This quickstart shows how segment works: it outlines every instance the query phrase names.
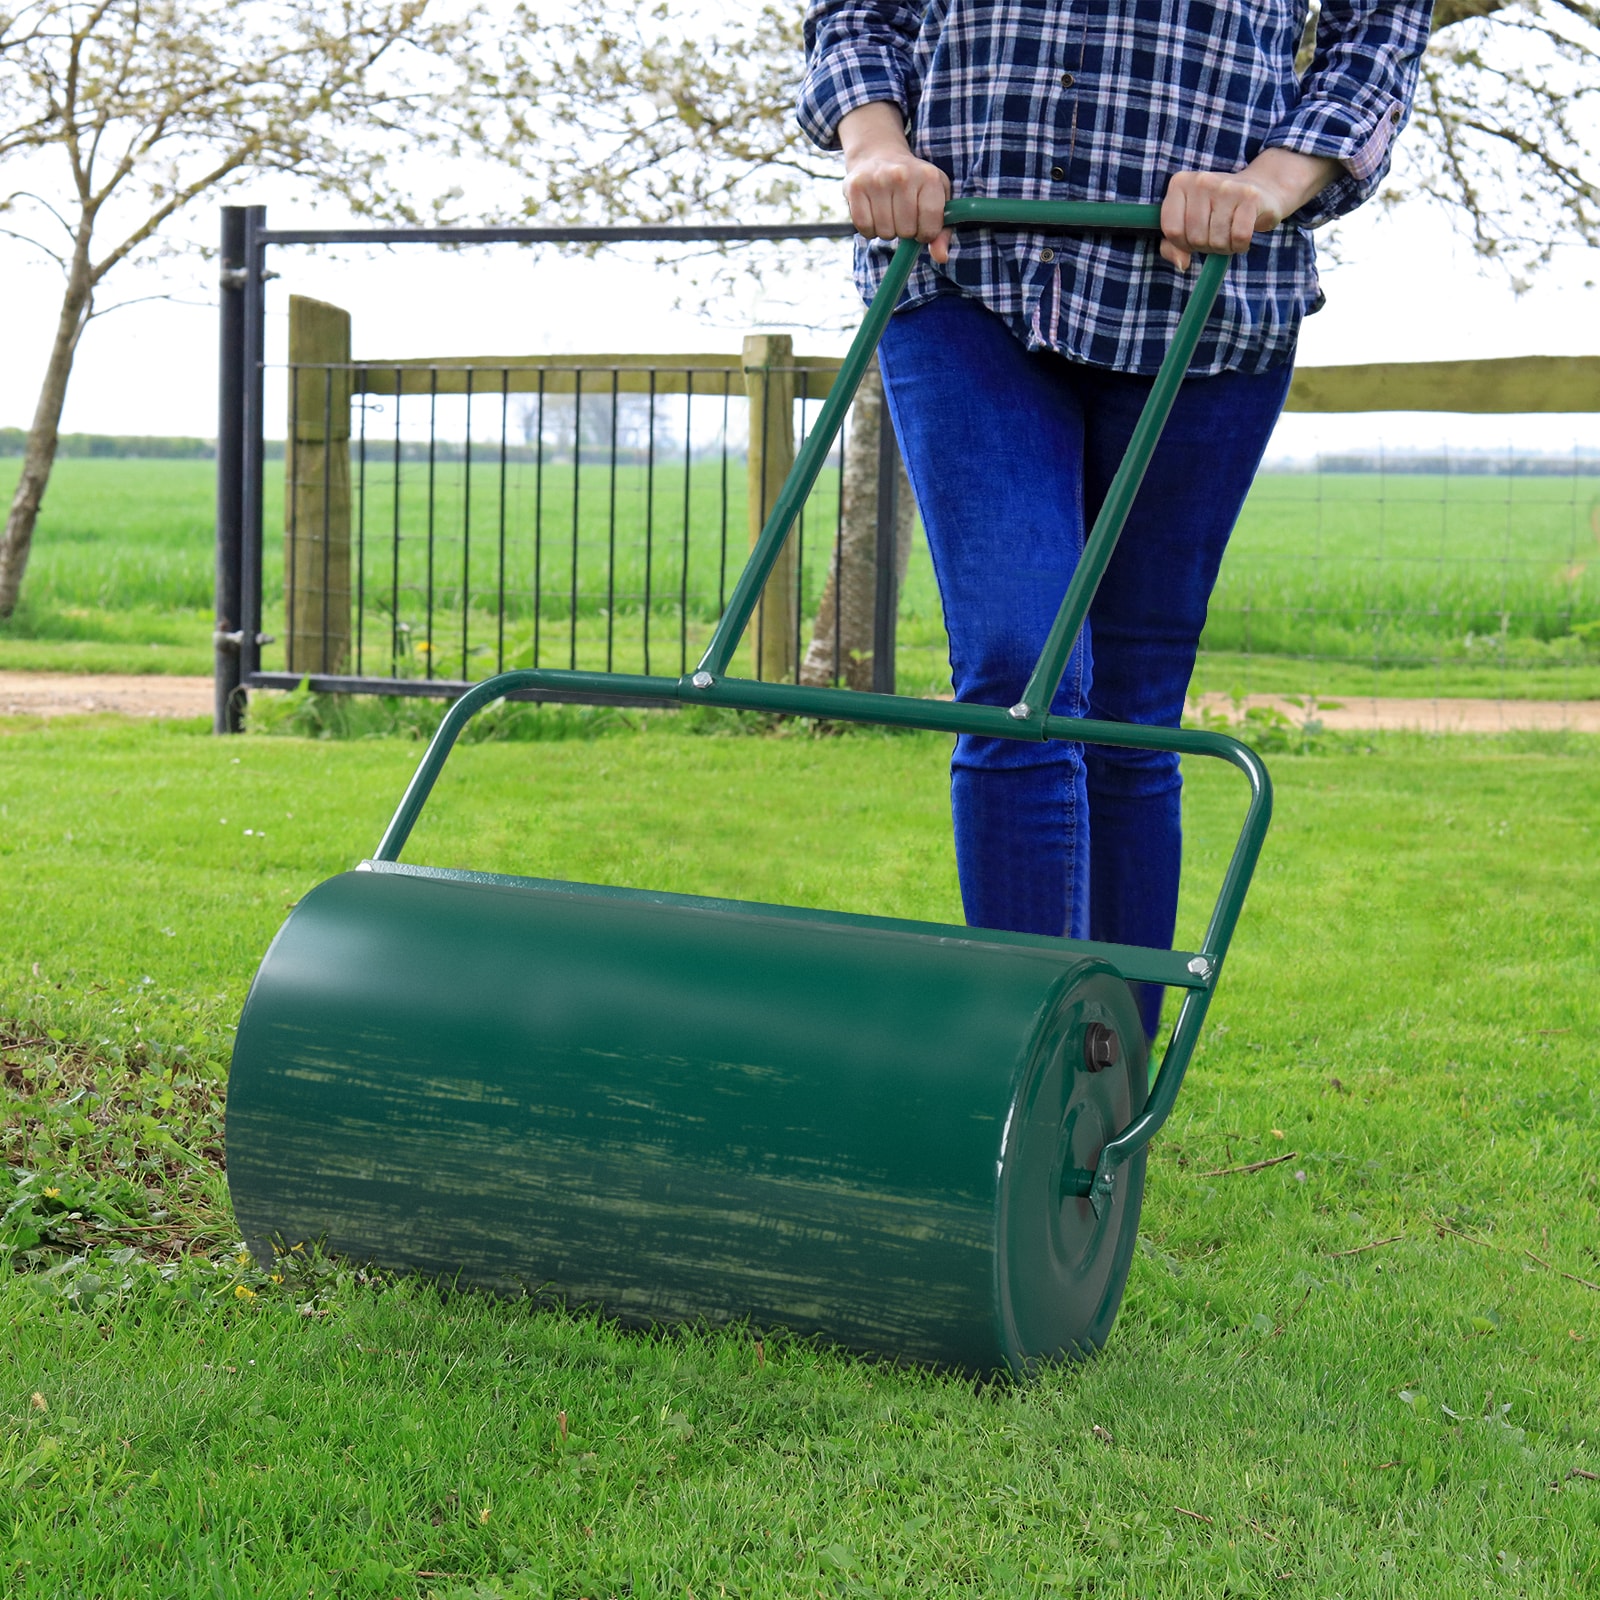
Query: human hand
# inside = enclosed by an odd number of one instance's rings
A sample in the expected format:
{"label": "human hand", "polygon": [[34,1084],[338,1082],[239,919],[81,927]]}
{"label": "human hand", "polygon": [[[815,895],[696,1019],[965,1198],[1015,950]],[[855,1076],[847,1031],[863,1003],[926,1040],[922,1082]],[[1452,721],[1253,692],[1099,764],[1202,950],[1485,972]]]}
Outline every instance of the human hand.
{"label": "human hand", "polygon": [[1193,253],[1236,254],[1249,250],[1254,233],[1275,228],[1323,189],[1341,171],[1338,161],[1275,148],[1264,150],[1239,173],[1180,172],[1171,179],[1161,209],[1162,242],[1159,253],[1181,271],[1187,271]]}
{"label": "human hand", "polygon": [[844,116],[838,127],[846,168],[844,191],[853,224],[863,237],[886,239],[915,238],[930,245],[931,257],[942,265],[949,257],[950,230],[943,226],[943,211],[952,191],[949,178],[941,169],[914,156],[906,139],[901,108],[889,102],[872,102]]}

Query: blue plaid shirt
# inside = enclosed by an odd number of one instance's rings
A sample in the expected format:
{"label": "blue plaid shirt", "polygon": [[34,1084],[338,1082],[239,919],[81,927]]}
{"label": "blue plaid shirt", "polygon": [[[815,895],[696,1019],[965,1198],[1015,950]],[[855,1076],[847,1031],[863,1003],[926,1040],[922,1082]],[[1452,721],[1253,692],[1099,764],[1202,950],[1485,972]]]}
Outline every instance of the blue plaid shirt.
{"label": "blue plaid shirt", "polygon": [[[914,152],[950,175],[954,196],[1159,202],[1172,175],[1183,170],[1238,171],[1265,146],[1336,158],[1346,171],[1283,228],[1260,236],[1232,268],[1189,371],[1263,371],[1292,357],[1301,318],[1321,303],[1310,230],[1368,199],[1388,169],[1393,139],[1410,111],[1432,0],[1323,0],[1313,62],[1303,82],[1293,71],[1305,10],[1302,0],[812,0],[805,23],[807,66],[798,107],[800,125],[817,146],[836,149],[840,119],[866,102],[892,101],[906,112]],[[1048,348],[1089,364],[1137,374],[1156,371],[1188,294],[1182,275],[1159,257],[1154,239],[1122,235],[1051,235],[964,229],[956,232],[948,267],[921,258],[902,304],[919,304],[951,289],[974,295],[1007,320],[1030,349]],[[893,246],[857,239],[855,277],[870,302]]]}

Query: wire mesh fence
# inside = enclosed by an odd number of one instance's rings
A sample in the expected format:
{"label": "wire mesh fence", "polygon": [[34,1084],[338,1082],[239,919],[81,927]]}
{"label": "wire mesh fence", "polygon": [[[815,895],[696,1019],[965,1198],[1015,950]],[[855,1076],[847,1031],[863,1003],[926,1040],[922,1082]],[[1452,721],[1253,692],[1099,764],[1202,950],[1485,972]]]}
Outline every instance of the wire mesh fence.
{"label": "wire mesh fence", "polygon": [[1490,696],[1568,699],[1600,696],[1600,450],[1579,442],[1564,448],[1453,449],[1444,442],[1439,447],[1335,449],[1260,474],[1224,562],[1204,638],[1197,682],[1209,689],[1331,695]]}
{"label": "wire mesh fence", "polygon": [[[264,670],[454,684],[511,667],[554,666],[631,673],[686,672],[711,633],[766,506],[752,508],[746,380],[731,359],[724,366],[498,367],[303,364],[284,368],[291,404],[284,542],[266,546]],[[1600,451],[1579,442],[1564,450],[1340,449],[1269,466],[1259,475],[1222,568],[1197,666],[1197,688],[1240,692],[1585,698],[1600,695]],[[832,453],[792,535],[794,573],[780,623],[769,606],[753,622],[744,671],[772,676],[763,631],[787,630],[787,675],[803,662],[815,681],[849,682],[862,639],[875,573],[845,559],[847,498],[840,483],[853,420]],[[900,558],[894,663],[900,688],[921,694],[949,692],[943,624],[930,561],[919,528]],[[830,373],[800,364],[767,373],[792,389],[792,436],[803,441],[826,394]],[[348,438],[330,419],[348,400]]]}
{"label": "wire mesh fence", "polygon": [[[623,673],[687,672],[709,637],[761,522],[774,474],[750,465],[751,377],[733,357],[720,365],[642,364],[637,358],[613,366],[295,363],[281,367],[289,408],[282,541],[264,542],[262,673],[383,679],[417,689],[461,683],[514,667],[560,667]],[[876,493],[853,496],[841,485],[863,426],[859,400],[792,532],[782,606],[764,604],[749,628],[745,672],[865,686],[858,668],[877,646],[871,627],[879,573],[858,525],[877,521]],[[911,564],[908,517],[894,608],[904,630],[894,654],[912,692],[935,692],[944,678],[942,625],[925,550]],[[764,367],[754,381],[782,393],[784,450],[789,455],[813,427],[836,362]],[[877,433],[863,468],[877,486]]]}

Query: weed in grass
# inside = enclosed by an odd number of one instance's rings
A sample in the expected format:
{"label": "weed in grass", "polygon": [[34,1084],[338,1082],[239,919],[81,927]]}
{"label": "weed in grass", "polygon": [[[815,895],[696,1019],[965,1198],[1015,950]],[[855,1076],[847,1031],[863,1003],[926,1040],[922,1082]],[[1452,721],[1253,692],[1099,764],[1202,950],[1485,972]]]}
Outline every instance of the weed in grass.
{"label": "weed in grass", "polygon": [[155,1260],[168,1260],[231,1235],[232,1227],[222,1183],[222,1078],[209,1070],[203,1045],[197,1063],[182,1046],[164,1066],[157,1066],[140,1041],[127,1050],[67,1041],[60,1032],[0,1021],[0,1066],[8,1097],[8,1113],[0,1131],[6,1168],[0,1179],[0,1254],[17,1269],[36,1270],[96,1249],[128,1246]]}

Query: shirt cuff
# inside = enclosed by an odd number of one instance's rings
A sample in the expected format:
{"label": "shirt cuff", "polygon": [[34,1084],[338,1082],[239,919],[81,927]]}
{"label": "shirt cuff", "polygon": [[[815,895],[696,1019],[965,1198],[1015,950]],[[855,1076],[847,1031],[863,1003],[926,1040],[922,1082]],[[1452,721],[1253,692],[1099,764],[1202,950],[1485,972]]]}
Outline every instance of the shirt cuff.
{"label": "shirt cuff", "polygon": [[1336,159],[1346,170],[1295,214],[1291,220],[1302,227],[1315,227],[1349,213],[1373,195],[1388,170],[1394,140],[1404,121],[1404,107],[1400,101],[1386,95],[1367,108],[1332,100],[1306,99],[1264,139],[1263,146]]}
{"label": "shirt cuff", "polygon": [[823,151],[839,150],[838,126],[845,116],[864,105],[878,101],[896,104],[904,114],[908,104],[903,63],[893,51],[858,50],[834,53],[809,68],[801,84],[796,117],[803,132]]}

